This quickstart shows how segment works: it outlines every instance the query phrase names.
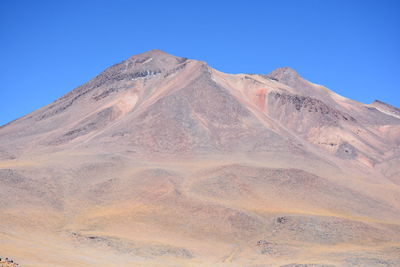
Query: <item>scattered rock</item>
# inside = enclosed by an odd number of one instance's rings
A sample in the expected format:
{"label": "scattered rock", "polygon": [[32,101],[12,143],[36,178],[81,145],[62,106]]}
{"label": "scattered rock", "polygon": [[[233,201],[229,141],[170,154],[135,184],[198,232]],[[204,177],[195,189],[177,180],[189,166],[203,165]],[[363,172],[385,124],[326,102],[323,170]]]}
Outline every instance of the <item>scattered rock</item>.
{"label": "scattered rock", "polygon": [[0,267],[18,267],[16,266],[22,267],[12,259],[7,257],[1,257],[0,255]]}
{"label": "scattered rock", "polygon": [[260,240],[257,242],[257,246],[264,246],[270,244],[270,243],[265,240]]}
{"label": "scattered rock", "polygon": [[277,221],[279,224],[283,224],[287,222],[288,220],[288,218],[284,216],[283,217],[279,217],[278,216]]}

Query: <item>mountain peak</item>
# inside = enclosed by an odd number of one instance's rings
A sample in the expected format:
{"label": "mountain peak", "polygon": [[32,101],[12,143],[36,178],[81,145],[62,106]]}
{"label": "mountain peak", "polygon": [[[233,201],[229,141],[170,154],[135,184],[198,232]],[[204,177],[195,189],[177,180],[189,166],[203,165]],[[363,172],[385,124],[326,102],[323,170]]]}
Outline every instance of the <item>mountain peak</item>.
{"label": "mountain peak", "polygon": [[144,69],[152,68],[156,68],[161,70],[165,70],[173,68],[173,67],[186,61],[187,58],[178,57],[158,49],[153,49],[133,56],[129,58],[129,59],[125,61],[129,65],[133,66],[137,69],[146,68]]}
{"label": "mountain peak", "polygon": [[135,55],[130,58],[132,60],[138,60],[146,58],[150,58],[165,59],[165,58],[172,59],[179,59],[179,57],[177,57],[164,51],[157,49],[154,49],[138,54]]}
{"label": "mountain peak", "polygon": [[284,67],[276,69],[266,76],[275,79],[279,81],[287,81],[291,80],[300,79],[301,77],[298,73],[298,72],[293,69],[289,67]]}
{"label": "mountain peak", "polygon": [[151,49],[153,50],[149,50],[138,55],[154,56],[174,56],[166,52],[159,49]]}

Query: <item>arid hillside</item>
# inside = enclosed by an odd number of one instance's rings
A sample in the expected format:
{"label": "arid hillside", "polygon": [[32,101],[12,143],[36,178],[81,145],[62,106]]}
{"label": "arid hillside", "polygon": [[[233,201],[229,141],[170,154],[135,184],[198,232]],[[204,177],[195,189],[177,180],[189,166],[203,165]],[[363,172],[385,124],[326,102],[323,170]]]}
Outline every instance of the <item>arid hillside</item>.
{"label": "arid hillside", "polygon": [[378,100],[371,104],[363,104],[341,96],[320,85],[307,81],[291,68],[280,68],[268,74],[226,74],[212,68],[204,62],[173,56],[159,50],[152,50],[132,57],[107,69],[91,80],[50,104],[0,128],[0,252],[26,267],[63,266],[199,266],[287,267],[302,266],[324,267],[355,266],[400,266],[400,110]]}

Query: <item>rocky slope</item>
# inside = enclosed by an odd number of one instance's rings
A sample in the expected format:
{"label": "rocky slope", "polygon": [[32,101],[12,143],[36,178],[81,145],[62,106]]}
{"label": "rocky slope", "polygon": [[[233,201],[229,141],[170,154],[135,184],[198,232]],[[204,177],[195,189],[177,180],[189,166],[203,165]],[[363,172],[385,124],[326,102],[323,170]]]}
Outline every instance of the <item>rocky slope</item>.
{"label": "rocky slope", "polygon": [[157,49],[132,57],[107,69],[93,79],[50,104],[0,128],[0,244],[4,253],[18,259],[25,266],[295,266],[297,262],[306,266],[396,266],[400,264],[400,117],[398,109],[379,101],[369,104],[360,103],[340,96],[324,87],[307,81],[291,68],[278,69],[267,75],[222,73],[199,61],[172,56]]}

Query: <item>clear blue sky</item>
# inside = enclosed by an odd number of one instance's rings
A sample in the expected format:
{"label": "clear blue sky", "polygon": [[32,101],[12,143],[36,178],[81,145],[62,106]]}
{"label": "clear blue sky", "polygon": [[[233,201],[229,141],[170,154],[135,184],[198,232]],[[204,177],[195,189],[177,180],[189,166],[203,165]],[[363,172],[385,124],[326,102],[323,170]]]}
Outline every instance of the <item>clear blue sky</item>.
{"label": "clear blue sky", "polygon": [[378,99],[400,107],[400,5],[400,1],[375,0],[349,1],[312,0],[260,1],[182,1],[131,1],[117,0],[75,1],[71,0],[43,1],[0,0],[0,50],[2,55],[0,63],[0,126],[47,104],[90,79],[109,66],[141,52],[157,48],[175,55],[202,60],[219,70],[230,73],[268,73],[277,67],[290,66],[307,79],[326,86],[344,96],[366,103]]}

